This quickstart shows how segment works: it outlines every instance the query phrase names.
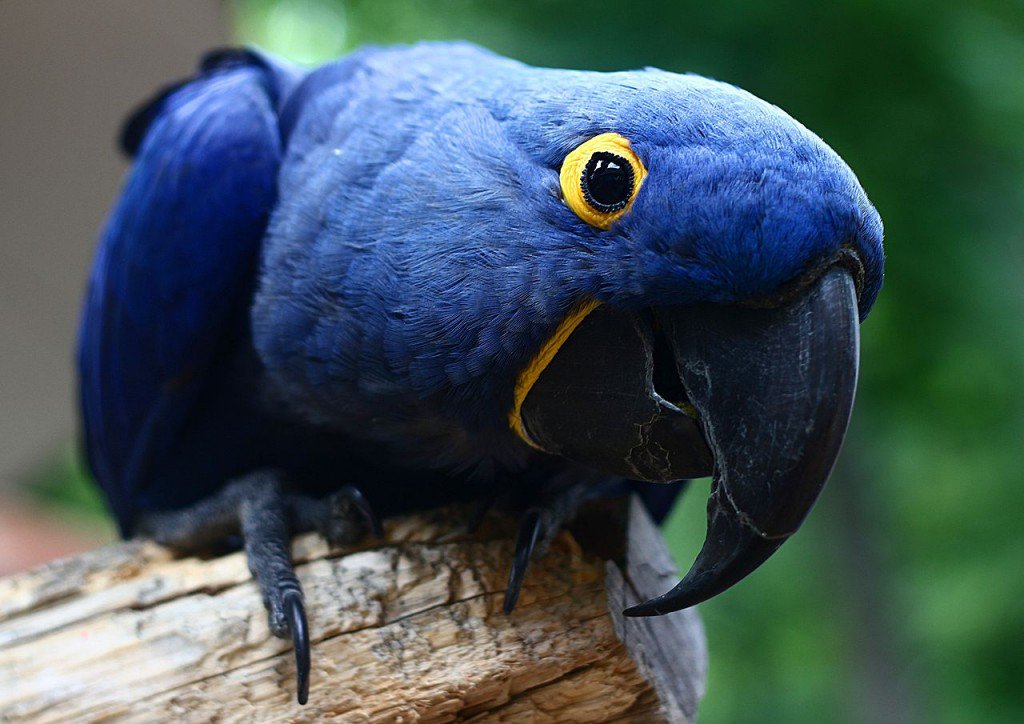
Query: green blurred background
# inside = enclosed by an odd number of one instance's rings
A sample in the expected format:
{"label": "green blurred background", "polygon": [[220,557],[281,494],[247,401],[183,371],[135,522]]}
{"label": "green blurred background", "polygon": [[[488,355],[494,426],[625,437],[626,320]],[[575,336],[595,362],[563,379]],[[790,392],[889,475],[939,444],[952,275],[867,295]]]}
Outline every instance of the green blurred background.
{"label": "green blurred background", "polygon": [[[778,105],[825,138],[856,171],[886,223],[886,285],[862,332],[862,379],[850,437],[836,473],[804,530],[746,582],[702,606],[710,644],[710,679],[701,717],[704,722],[932,721],[947,722],[1022,722],[1024,713],[1024,471],[1024,3],[866,0],[833,3],[799,0],[724,3],[537,0],[506,2],[418,0],[237,0],[228,7],[236,37],[304,63],[316,64],[366,43],[405,43],[423,39],[464,38],[532,64],[605,70],[652,66],[701,74],[737,84]],[[697,486],[673,515],[665,532],[681,564],[691,561],[703,536],[704,483]],[[31,481],[41,495],[95,510],[95,498],[70,455]]]}

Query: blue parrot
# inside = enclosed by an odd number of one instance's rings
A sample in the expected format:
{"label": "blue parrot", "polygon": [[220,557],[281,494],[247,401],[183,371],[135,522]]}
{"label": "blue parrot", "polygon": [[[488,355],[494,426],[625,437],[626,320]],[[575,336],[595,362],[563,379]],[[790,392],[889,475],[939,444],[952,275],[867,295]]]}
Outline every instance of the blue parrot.
{"label": "blue parrot", "polygon": [[678,486],[655,485],[713,474],[706,543],[686,577],[671,592],[627,610],[628,615],[655,615],[694,605],[733,585],[768,558],[800,525],[828,477],[847,427],[859,367],[858,328],[879,293],[883,274],[882,223],[852,171],[824,142],[778,108],[726,83],[656,70],[604,73],[534,68],[466,44],[425,44],[363,50],[309,71],[255,50],[229,49],[208,54],[194,78],[162,90],[125,123],[121,146],[135,161],[100,241],[84,303],[77,358],[87,461],[125,535],[143,535],[185,551],[232,540],[243,542],[275,634],[294,640],[299,703],[308,697],[310,658],[305,607],[289,556],[290,535],[312,529],[341,544],[380,529],[377,516],[448,501],[512,496],[525,510],[505,603],[511,611],[529,560],[585,500],[639,480],[662,513]]}

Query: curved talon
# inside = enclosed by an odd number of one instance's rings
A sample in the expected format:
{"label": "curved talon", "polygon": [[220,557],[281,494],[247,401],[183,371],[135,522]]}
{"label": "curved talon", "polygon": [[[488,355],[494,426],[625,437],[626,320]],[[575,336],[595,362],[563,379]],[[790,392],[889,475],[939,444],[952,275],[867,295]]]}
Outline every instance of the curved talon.
{"label": "curved talon", "polygon": [[522,583],[535,546],[539,538],[542,527],[541,511],[532,508],[525,515],[521,523],[517,538],[515,554],[504,599],[504,613],[509,614],[513,611],[517,603]]}
{"label": "curved talon", "polygon": [[295,655],[297,683],[297,700],[300,705],[306,705],[308,698],[311,665],[310,652],[310,646],[307,619],[301,593],[297,591],[287,591],[282,598],[283,608],[288,620],[288,624],[291,632]]}
{"label": "curved talon", "polygon": [[377,517],[368,501],[361,491],[355,486],[347,485],[341,491],[345,498],[350,501],[359,512],[367,526],[376,538],[382,538],[384,534],[382,524],[379,518]]}

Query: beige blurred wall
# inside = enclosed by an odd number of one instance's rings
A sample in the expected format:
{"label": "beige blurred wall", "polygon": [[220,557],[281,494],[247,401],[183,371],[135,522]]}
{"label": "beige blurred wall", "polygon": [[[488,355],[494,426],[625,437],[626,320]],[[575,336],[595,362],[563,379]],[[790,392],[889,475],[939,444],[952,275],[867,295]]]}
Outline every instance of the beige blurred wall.
{"label": "beige blurred wall", "polygon": [[0,0],[0,487],[33,469],[76,433],[72,352],[80,296],[100,224],[120,184],[125,165],[113,143],[123,115],[160,85],[188,74],[202,51],[227,42],[226,8],[215,0]]}

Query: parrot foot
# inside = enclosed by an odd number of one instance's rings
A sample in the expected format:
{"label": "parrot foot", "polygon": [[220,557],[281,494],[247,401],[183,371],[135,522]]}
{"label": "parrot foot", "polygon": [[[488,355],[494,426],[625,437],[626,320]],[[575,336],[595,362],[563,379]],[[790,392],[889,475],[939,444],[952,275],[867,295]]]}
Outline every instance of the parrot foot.
{"label": "parrot foot", "polygon": [[361,539],[367,530],[379,539],[384,536],[382,524],[363,494],[357,487],[349,485],[322,499],[316,499],[298,495],[290,496],[289,502],[293,517],[293,525],[296,532],[316,530],[332,545],[339,546],[351,544]]}
{"label": "parrot foot", "polygon": [[296,533],[316,530],[333,545],[349,544],[359,539],[368,529],[378,536],[382,535],[381,524],[361,492],[353,486],[347,486],[321,500],[282,491],[282,475],[276,471],[258,471],[233,481],[219,493],[183,510],[145,514],[137,521],[136,532],[166,546],[182,551],[194,551],[209,547],[235,534],[243,539],[249,567],[259,587],[268,616],[269,629],[276,637],[291,638],[295,654],[297,702],[307,703],[311,666],[309,632],[302,591],[290,558],[290,537]]}
{"label": "parrot foot", "polygon": [[552,541],[564,526],[574,519],[581,505],[587,501],[607,495],[609,487],[619,485],[618,481],[595,481],[593,478],[558,487],[557,492],[545,494],[540,504],[529,507],[521,519],[502,610],[508,615],[515,609],[528,566],[532,559],[543,555]]}

